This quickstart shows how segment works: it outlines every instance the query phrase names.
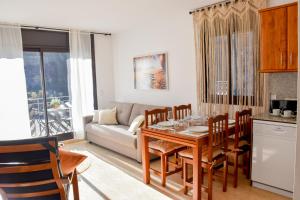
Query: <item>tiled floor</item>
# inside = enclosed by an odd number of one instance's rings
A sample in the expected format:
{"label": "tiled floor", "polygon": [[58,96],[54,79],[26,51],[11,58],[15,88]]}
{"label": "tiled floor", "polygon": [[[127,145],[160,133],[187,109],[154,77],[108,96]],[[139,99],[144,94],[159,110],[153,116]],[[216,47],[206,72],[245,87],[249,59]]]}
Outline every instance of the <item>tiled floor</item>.
{"label": "tiled floor", "polygon": [[[92,164],[90,168],[86,170],[80,180],[80,192],[81,200],[104,199],[116,199],[116,192],[123,197],[122,199],[140,199],[142,198],[135,198],[131,191],[134,186],[138,192],[142,178],[142,167],[140,163],[121,155],[84,141],[75,143],[67,144],[64,148],[72,150],[85,151],[93,155],[91,160]],[[214,181],[213,190],[213,199],[218,200],[288,200],[288,198],[255,188],[251,187],[248,180],[242,175],[240,175],[238,188],[234,189],[232,186],[232,179],[229,175],[228,186],[228,191],[225,193],[222,192],[222,183],[217,180]],[[157,191],[165,195],[171,199],[192,199],[191,196],[184,195],[182,189],[182,181],[179,174],[175,174],[167,178],[167,185],[165,188],[160,186],[160,178],[155,175],[151,175],[151,183],[149,186],[153,190]],[[109,165],[118,169],[136,180],[136,187],[133,182],[130,185],[124,184],[121,189],[115,188],[118,180],[110,180],[109,174],[97,173],[100,169],[96,169],[94,164],[92,163],[97,161],[94,159],[100,159],[101,163],[103,161]],[[159,161],[155,161],[150,164],[155,167],[159,168]],[[154,195],[150,198],[148,196],[143,199],[160,199]],[[93,180],[99,180],[99,184],[94,184]],[[203,199],[207,198],[206,193],[203,193]],[[101,187],[101,183],[105,183]],[[109,188],[113,189],[115,190],[109,190]],[[131,187],[127,189],[126,187]]]}

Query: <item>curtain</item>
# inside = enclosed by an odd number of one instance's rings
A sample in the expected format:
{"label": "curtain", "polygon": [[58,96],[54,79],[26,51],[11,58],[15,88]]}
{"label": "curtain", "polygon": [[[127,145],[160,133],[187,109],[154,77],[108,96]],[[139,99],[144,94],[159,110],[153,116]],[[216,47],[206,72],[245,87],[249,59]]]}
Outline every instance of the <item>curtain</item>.
{"label": "curtain", "polygon": [[25,73],[24,69],[23,54],[22,38],[21,33],[21,29],[19,26],[7,25],[0,25],[0,88],[1,94],[0,103],[1,107],[0,124],[0,140],[18,139],[27,138],[31,137],[29,116],[27,98]]}
{"label": "curtain", "polygon": [[251,107],[254,114],[266,111],[268,107],[268,100],[267,75],[259,73],[259,36],[260,28],[258,10],[266,6],[266,0],[240,0],[233,1],[228,4],[222,4],[193,13],[196,55],[197,79],[197,97],[199,114],[211,115],[228,112],[230,117],[234,117],[236,111]]}
{"label": "curtain", "polygon": [[72,113],[72,122],[75,135],[76,138],[83,138],[84,134],[83,129],[83,118],[84,116],[93,114],[94,107],[93,96],[92,68],[91,53],[91,41],[89,33],[85,33],[75,30],[71,30],[69,37],[70,49],[69,76],[69,91],[71,95]]}

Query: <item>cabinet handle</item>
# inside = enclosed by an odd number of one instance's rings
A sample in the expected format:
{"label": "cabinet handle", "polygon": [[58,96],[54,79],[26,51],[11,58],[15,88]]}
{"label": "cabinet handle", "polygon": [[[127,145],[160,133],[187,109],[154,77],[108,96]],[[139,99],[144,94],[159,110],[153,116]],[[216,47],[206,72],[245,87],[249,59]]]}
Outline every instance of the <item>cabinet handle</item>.
{"label": "cabinet handle", "polygon": [[281,67],[283,64],[283,53],[281,51]]}
{"label": "cabinet handle", "polygon": [[279,127],[274,127],[273,130],[274,131],[278,133],[286,133],[286,129]]}
{"label": "cabinet handle", "polygon": [[290,63],[292,66],[293,60],[293,53],[290,53]]}

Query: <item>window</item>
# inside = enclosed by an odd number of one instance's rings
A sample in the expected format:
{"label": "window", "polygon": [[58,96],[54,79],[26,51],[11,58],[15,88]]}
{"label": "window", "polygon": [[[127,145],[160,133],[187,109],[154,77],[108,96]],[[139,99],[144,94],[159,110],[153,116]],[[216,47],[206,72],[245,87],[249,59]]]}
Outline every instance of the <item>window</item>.
{"label": "window", "polygon": [[[231,91],[234,96],[254,96],[253,90],[254,72],[253,65],[254,67],[253,58],[253,32],[248,32],[244,33],[242,32],[240,33],[235,33],[231,34],[231,44],[230,42],[231,48]],[[239,40],[247,43],[241,48],[238,47]],[[242,83],[240,88],[238,83]]]}
{"label": "window", "polygon": [[[252,105],[254,96],[254,68],[253,57],[254,53],[253,42],[253,32],[234,32],[229,35],[216,36],[210,39],[213,43],[213,48],[210,49],[210,53],[211,57],[206,57],[206,59],[210,59],[205,69],[206,79],[206,103],[214,102],[215,103],[223,103],[227,102],[234,105],[239,104],[239,101],[242,101],[244,105]],[[213,84],[214,88],[209,87]]]}
{"label": "window", "polygon": [[62,140],[72,138],[73,136],[71,109],[68,81],[68,62],[69,58],[68,39],[68,33],[46,31],[28,30],[22,30],[24,51],[23,55],[27,89],[28,105],[29,109],[31,133],[33,137],[56,135]]}
{"label": "window", "polygon": [[71,113],[71,107],[68,86],[68,73],[67,64],[69,57],[69,53],[61,51],[54,52],[48,51],[45,52],[38,49],[24,50],[24,63],[26,79],[29,110],[31,131],[32,136],[38,136],[57,135],[72,132]]}
{"label": "window", "polygon": [[254,109],[254,113],[266,109],[266,104],[268,97],[266,90],[266,76],[259,72],[260,50],[259,39],[260,35],[259,18],[259,8],[263,7],[265,3],[250,1],[239,1],[237,2],[232,2],[223,6],[215,6],[193,13],[196,59],[197,91],[198,107],[201,113],[210,114],[214,111],[223,112],[227,112],[232,116],[235,110],[240,110],[250,106]]}

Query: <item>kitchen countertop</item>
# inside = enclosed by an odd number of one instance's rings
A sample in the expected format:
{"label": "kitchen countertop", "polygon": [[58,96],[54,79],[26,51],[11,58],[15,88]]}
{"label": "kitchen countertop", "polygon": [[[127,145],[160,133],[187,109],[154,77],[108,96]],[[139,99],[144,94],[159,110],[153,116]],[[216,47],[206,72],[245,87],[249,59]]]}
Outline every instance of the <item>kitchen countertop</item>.
{"label": "kitchen countertop", "polygon": [[297,117],[291,118],[286,118],[279,116],[273,116],[269,113],[264,113],[262,114],[254,115],[252,118],[255,120],[271,121],[276,122],[285,123],[289,123],[296,124],[297,123],[296,118]]}

